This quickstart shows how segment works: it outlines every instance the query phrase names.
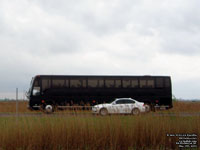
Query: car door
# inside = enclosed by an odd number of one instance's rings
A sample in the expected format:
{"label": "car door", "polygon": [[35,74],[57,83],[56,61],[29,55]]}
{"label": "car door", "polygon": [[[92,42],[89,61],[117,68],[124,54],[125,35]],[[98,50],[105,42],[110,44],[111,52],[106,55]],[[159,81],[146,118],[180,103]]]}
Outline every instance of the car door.
{"label": "car door", "polygon": [[122,100],[116,100],[115,103],[113,103],[110,109],[111,113],[124,113],[124,101]]}
{"label": "car door", "polygon": [[124,113],[132,113],[130,112],[134,109],[132,108],[135,108],[135,101],[128,99],[126,99],[124,105]]}

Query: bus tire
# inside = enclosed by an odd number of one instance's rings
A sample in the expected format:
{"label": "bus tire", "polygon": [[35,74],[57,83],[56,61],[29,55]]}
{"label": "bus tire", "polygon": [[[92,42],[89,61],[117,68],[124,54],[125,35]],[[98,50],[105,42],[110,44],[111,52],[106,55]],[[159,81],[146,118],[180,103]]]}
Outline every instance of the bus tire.
{"label": "bus tire", "polygon": [[53,105],[46,105],[44,109],[45,111],[45,113],[50,114],[54,112],[54,108]]}
{"label": "bus tire", "polygon": [[151,106],[149,104],[145,104],[145,110],[146,112],[150,112],[151,110]]}
{"label": "bus tire", "polygon": [[156,111],[155,106],[154,104],[151,104],[151,111],[155,112]]}

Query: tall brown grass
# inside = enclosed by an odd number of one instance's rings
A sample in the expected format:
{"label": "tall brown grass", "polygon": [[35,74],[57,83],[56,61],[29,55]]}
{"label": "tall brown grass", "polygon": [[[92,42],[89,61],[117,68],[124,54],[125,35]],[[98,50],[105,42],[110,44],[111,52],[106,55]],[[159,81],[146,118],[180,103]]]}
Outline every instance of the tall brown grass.
{"label": "tall brown grass", "polygon": [[[166,134],[190,134],[194,133],[200,136],[200,117],[195,116],[193,117],[171,117],[153,116],[150,114],[137,116],[109,116],[105,117],[97,116],[69,116],[64,115],[56,116],[51,115],[49,116],[46,115],[38,117],[20,117],[17,119],[14,117],[6,117],[0,118],[0,149],[3,150],[63,150],[73,150],[77,149],[82,150],[121,150],[150,149],[154,150],[159,149],[179,149],[176,144],[177,138],[167,137]],[[200,142],[199,137],[197,142]]]}
{"label": "tall brown grass", "polygon": [[[0,112],[9,112],[13,113],[11,112],[16,112],[16,102],[14,101],[3,101],[1,102],[0,103]],[[27,101],[19,101],[18,104],[18,111],[23,113],[24,112],[29,112],[31,111],[27,109],[28,103]]]}
{"label": "tall brown grass", "polygon": [[182,101],[177,101],[173,102],[173,108],[168,111],[175,112],[200,112],[200,102],[196,102],[184,101],[186,102]]}
{"label": "tall brown grass", "polygon": [[[173,108],[166,111],[164,112],[192,112],[190,113],[195,112],[200,112],[200,102],[186,102],[180,101],[177,101],[173,102]],[[0,102],[0,113],[3,112],[16,112],[16,102],[14,101],[8,102],[10,101],[2,101],[4,102]],[[26,101],[19,101],[18,104],[18,109],[20,113],[29,112],[34,112],[36,111],[31,111],[27,108],[28,104],[28,102]]]}
{"label": "tall brown grass", "polygon": [[[200,136],[200,116],[165,116],[157,116],[152,113],[150,113],[138,116],[125,115],[115,116],[117,115],[103,117],[99,116],[85,115],[69,115],[65,113],[56,113],[56,115],[47,115],[43,114],[35,116],[23,116],[23,113],[30,112],[27,108],[27,101],[19,101],[19,112],[22,114],[18,117],[10,117],[12,116],[4,117],[0,116],[0,150],[52,150],[56,149],[63,150],[67,149],[70,150],[77,149],[82,150],[91,150],[95,149],[100,150],[118,150],[153,149],[178,149],[178,145],[176,145],[177,138],[167,137],[166,134],[173,134],[194,133]],[[173,102],[174,107],[171,109],[163,112],[172,112],[176,113],[183,112],[200,112],[200,102]],[[0,113],[12,113],[16,112],[16,102],[0,102]],[[198,136],[198,143],[200,142]]]}

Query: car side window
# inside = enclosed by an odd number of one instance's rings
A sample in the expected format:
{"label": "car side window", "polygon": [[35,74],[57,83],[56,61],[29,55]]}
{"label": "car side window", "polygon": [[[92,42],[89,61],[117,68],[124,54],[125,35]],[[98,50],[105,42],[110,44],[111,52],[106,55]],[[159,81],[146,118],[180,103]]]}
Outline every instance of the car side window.
{"label": "car side window", "polygon": [[124,104],[124,100],[118,100],[117,99],[116,104]]}
{"label": "car side window", "polygon": [[118,100],[117,99],[116,104],[134,104],[135,102],[135,101],[127,99],[122,99],[124,100]]}
{"label": "car side window", "polygon": [[135,102],[136,101],[130,100],[126,100],[126,104],[134,104]]}

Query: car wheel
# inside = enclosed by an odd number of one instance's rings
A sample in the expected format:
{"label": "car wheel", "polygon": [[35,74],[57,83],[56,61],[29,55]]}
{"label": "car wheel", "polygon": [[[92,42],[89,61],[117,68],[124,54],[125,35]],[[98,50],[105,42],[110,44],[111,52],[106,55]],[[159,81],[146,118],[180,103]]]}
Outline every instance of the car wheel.
{"label": "car wheel", "polygon": [[132,111],[132,114],[135,115],[139,115],[140,114],[140,110],[138,108],[134,108]]}
{"label": "car wheel", "polygon": [[100,115],[103,116],[109,115],[108,114],[108,112],[106,108],[102,108],[100,111]]}

